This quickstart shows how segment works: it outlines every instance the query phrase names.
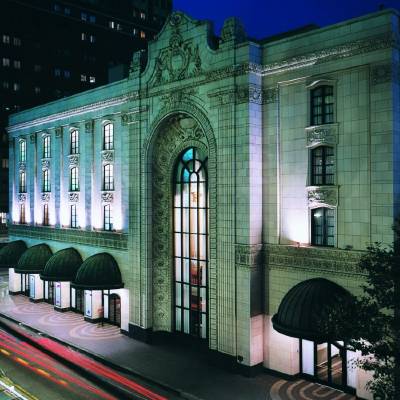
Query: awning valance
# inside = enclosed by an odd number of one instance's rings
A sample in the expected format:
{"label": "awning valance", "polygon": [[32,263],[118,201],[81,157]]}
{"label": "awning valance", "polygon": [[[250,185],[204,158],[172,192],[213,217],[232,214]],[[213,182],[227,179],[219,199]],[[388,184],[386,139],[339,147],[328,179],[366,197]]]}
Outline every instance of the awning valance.
{"label": "awning valance", "polygon": [[59,251],[52,256],[47,262],[43,271],[40,276],[42,280],[53,281],[74,281],[77,272],[83,261],[79,253],[73,248],[67,248]]}
{"label": "awning valance", "polygon": [[87,258],[82,264],[77,272],[76,277],[72,284],[72,286],[78,289],[95,290],[102,290],[122,288],[124,286],[118,265],[114,258],[109,253],[99,253]]}

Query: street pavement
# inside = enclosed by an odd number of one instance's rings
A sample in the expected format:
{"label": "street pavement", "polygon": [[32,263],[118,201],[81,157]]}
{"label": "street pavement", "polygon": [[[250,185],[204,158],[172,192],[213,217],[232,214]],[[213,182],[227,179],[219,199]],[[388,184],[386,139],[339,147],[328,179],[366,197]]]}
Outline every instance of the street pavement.
{"label": "street pavement", "polygon": [[212,362],[207,351],[183,343],[171,342],[157,342],[151,345],[123,336],[116,327],[106,324],[102,327],[85,321],[81,315],[70,312],[62,313],[56,312],[51,305],[44,303],[32,304],[23,296],[9,296],[0,290],[0,314],[42,333],[46,336],[80,351],[117,370],[148,383],[152,388],[163,389],[167,398],[177,398],[211,400],[315,400],[348,400],[356,398],[335,390],[301,380],[287,381],[265,373],[249,378],[221,367]]}

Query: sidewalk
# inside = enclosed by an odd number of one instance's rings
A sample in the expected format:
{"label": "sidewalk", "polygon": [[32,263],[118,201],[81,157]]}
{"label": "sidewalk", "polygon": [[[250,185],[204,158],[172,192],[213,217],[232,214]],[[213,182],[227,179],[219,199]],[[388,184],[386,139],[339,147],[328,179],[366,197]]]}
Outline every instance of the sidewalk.
{"label": "sidewalk", "polygon": [[[54,311],[53,307],[46,303],[32,304],[25,296],[11,296],[0,292],[0,314],[12,320],[20,322],[56,340],[94,356],[98,360],[121,371],[125,370],[160,386],[177,390],[182,398],[212,400],[257,400],[294,398],[295,399],[312,399],[316,397],[308,397],[305,393],[318,393],[318,397],[326,400],[331,399],[349,400],[355,398],[341,392],[300,380],[290,382],[262,373],[253,378],[247,378],[220,368],[210,363],[206,352],[202,352],[190,347],[172,343],[166,344],[146,344],[122,335],[117,327],[106,324],[102,327],[84,321],[82,316],[71,312],[61,313]],[[287,397],[293,388],[297,389],[298,397]]]}

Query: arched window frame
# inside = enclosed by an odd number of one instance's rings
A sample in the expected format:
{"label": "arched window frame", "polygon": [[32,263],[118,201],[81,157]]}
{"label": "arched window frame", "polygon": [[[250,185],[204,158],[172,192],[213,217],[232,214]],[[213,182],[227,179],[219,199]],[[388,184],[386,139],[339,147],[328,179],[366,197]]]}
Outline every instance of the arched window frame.
{"label": "arched window frame", "polygon": [[114,123],[110,121],[107,121],[103,123],[103,150],[114,150]]}
{"label": "arched window frame", "polygon": [[103,190],[106,191],[113,191],[114,189],[114,168],[113,164],[109,163],[103,165]]}
{"label": "arched window frame", "polygon": [[26,140],[24,139],[20,139],[19,142],[19,161],[23,163],[27,162],[26,161]]}
{"label": "arched window frame", "polygon": [[79,191],[79,168],[75,166],[70,169],[70,191],[72,192]]}
{"label": "arched window frame", "polygon": [[103,230],[108,231],[112,231],[113,229],[113,212],[112,205],[108,203],[103,206]]}
{"label": "arched window frame", "polygon": [[75,154],[79,154],[79,133],[78,129],[75,129],[75,128],[71,130],[70,135],[70,153],[71,155]]}
{"label": "arched window frame", "polygon": [[51,156],[51,136],[47,134],[43,136],[43,158],[50,158]]}

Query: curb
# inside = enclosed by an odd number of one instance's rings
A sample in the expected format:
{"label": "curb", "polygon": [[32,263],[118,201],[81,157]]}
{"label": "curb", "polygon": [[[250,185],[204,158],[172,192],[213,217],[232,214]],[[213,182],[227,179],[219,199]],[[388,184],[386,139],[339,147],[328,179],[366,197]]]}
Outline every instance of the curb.
{"label": "curb", "polygon": [[[172,387],[168,384],[154,379],[149,378],[134,370],[117,364],[95,353],[93,353],[83,348],[43,332],[38,329],[17,320],[0,312],[0,318],[7,320],[40,335],[42,337],[48,338],[58,343],[68,347],[82,354],[91,358],[96,361],[113,369],[128,375],[132,375],[142,380],[146,383],[154,385],[186,400],[205,400],[194,395]],[[13,328],[0,319],[0,326],[17,336],[27,341],[32,345],[40,350],[56,359],[60,362],[77,371],[82,375],[94,381],[105,388],[115,390],[126,399],[131,399],[134,394],[102,378],[58,355],[41,346],[40,344],[30,338],[29,335],[24,335]],[[143,400],[138,394],[134,399]]]}

